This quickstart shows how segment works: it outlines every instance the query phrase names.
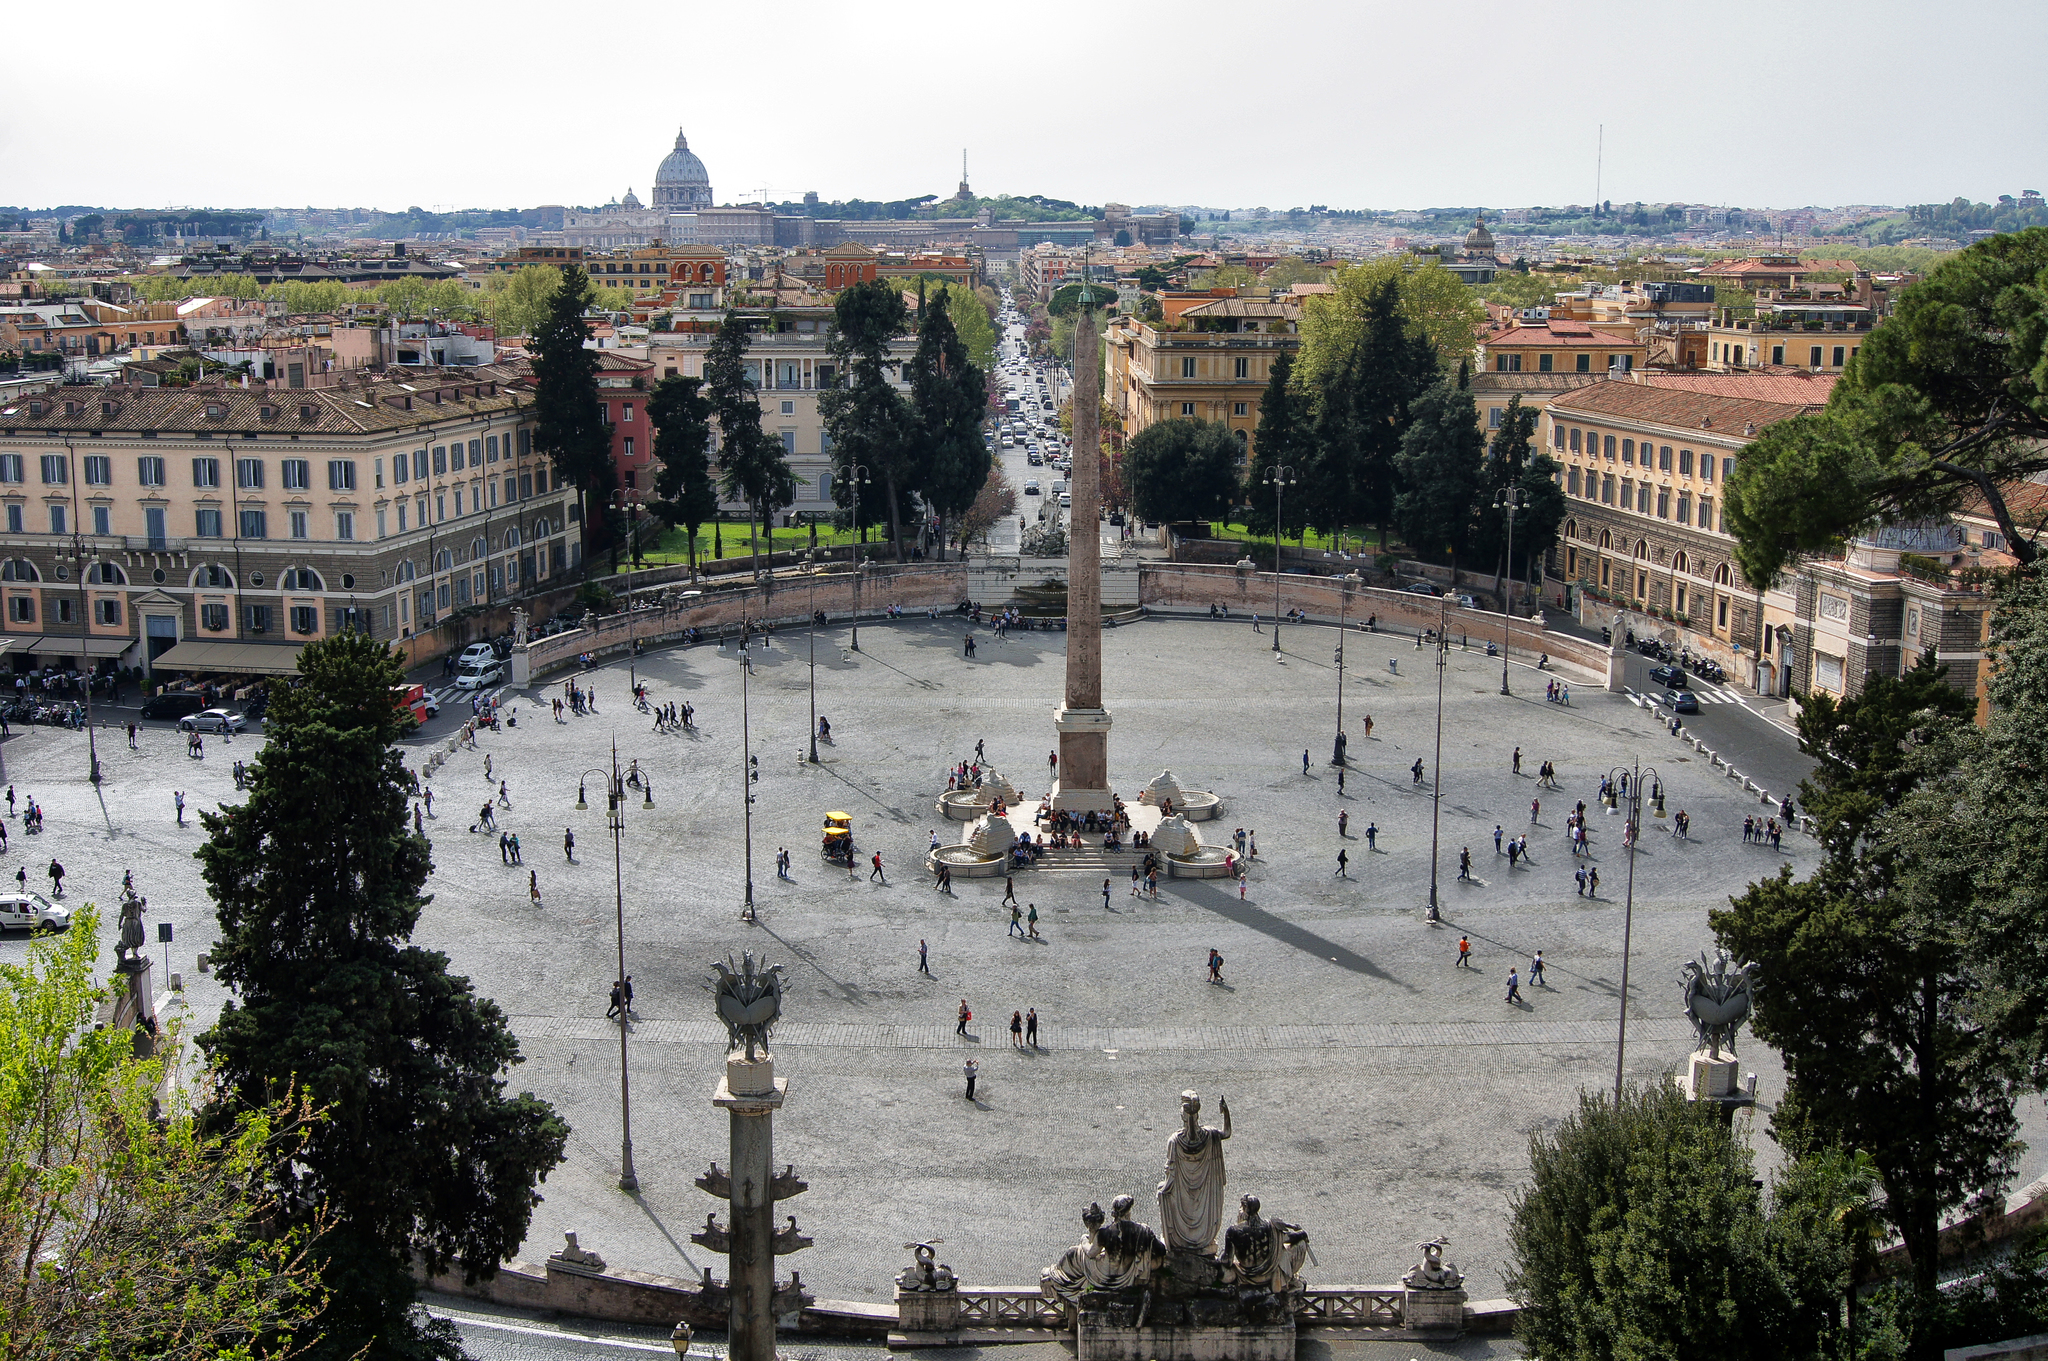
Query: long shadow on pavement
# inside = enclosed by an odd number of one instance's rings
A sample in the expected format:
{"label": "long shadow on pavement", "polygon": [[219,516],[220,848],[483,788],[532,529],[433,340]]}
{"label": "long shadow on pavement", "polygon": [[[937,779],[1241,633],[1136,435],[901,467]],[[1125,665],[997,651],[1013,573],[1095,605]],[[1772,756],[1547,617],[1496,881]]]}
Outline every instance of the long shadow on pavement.
{"label": "long shadow on pavement", "polygon": [[1398,985],[1411,992],[1413,988],[1390,975],[1368,959],[1313,932],[1233,897],[1225,891],[1189,882],[1185,887],[1176,883],[1172,891],[1184,900],[1225,919],[1247,927],[1325,962],[1333,962],[1348,970]]}

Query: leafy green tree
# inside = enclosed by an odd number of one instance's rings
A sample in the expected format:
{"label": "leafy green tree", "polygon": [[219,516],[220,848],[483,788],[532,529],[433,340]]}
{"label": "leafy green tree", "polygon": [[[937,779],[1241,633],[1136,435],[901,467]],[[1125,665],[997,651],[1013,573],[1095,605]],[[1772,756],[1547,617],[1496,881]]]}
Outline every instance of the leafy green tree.
{"label": "leafy green tree", "polygon": [[1513,1200],[1507,1290],[1524,1306],[1517,1319],[1517,1339],[1540,1361],[1604,1358],[1813,1358],[1828,1353],[1840,1331],[1839,1301],[1848,1281],[1846,1255],[1816,1186],[1779,1187],[1780,1213],[1766,1212],[1748,1151],[1712,1109],[1689,1102],[1667,1082],[1626,1089],[1618,1108],[1608,1093],[1582,1094],[1578,1111],[1552,1131],[1530,1139],[1530,1182]]}
{"label": "leafy green tree", "polygon": [[[579,518],[588,530],[593,492],[598,506],[606,504],[617,479],[611,457],[611,429],[602,417],[595,384],[600,358],[584,343],[592,334],[584,314],[588,305],[588,281],[581,268],[573,264],[563,271],[560,287],[549,297],[547,314],[533,334],[530,350],[535,394],[535,447],[552,461],[557,481],[566,481],[577,491]],[[616,538],[611,538],[612,552],[616,554]]]}
{"label": "leafy green tree", "polygon": [[1413,417],[1395,462],[1403,487],[1396,500],[1394,516],[1409,547],[1426,557],[1446,553],[1453,568],[1471,544],[1486,478],[1483,438],[1477,426],[1476,408],[1468,387],[1447,378],[1428,391],[1414,404]]}
{"label": "leafy green tree", "polygon": [[[1561,467],[1548,453],[1534,447],[1537,409],[1521,407],[1519,395],[1513,397],[1489,446],[1486,481],[1480,503],[1475,545],[1483,552],[1493,552],[1498,563],[1496,574],[1526,581],[1530,562],[1542,556],[1555,541],[1568,506],[1559,478]],[[1522,508],[1515,515],[1513,543],[1515,562],[1507,563],[1508,541],[1505,511],[1493,505],[1497,493],[1512,486],[1521,492]]]}
{"label": "leafy green tree", "polygon": [[[1274,363],[1259,406],[1259,420],[1252,443],[1252,454],[1244,486],[1247,530],[1258,535],[1274,532],[1274,520],[1268,512],[1269,473],[1277,466],[1295,467],[1306,473],[1314,451],[1312,415],[1308,398],[1292,385],[1293,360],[1290,352],[1283,351]],[[1288,517],[1288,528],[1299,530],[1304,522],[1304,499],[1298,496],[1292,506],[1282,497],[1281,513]]]}
{"label": "leafy green tree", "polygon": [[[925,475],[920,491],[929,508],[942,519],[937,551],[943,560],[947,522],[969,510],[984,489],[993,459],[981,435],[986,405],[985,372],[972,361],[964,338],[952,327],[949,300],[957,294],[942,288],[930,297],[921,310],[918,348],[909,365],[912,411],[922,443]],[[979,314],[981,303],[968,294],[960,304],[964,314]]]}
{"label": "leafy green tree", "polygon": [[1472,357],[1479,328],[1485,323],[1485,308],[1471,289],[1438,263],[1423,263],[1415,257],[1389,256],[1342,268],[1333,276],[1334,293],[1307,298],[1300,323],[1301,351],[1297,366],[1298,380],[1312,391],[1324,385],[1328,373],[1342,366],[1359,343],[1382,332],[1383,290],[1392,287],[1403,329],[1419,332],[1429,343],[1442,367],[1450,369]]}
{"label": "leafy green tree", "polygon": [[314,282],[291,280],[272,285],[263,292],[264,299],[282,302],[288,313],[299,314],[333,313],[346,315],[364,296],[336,279]]}
{"label": "leafy green tree", "polygon": [[96,1026],[97,1008],[122,984],[95,984],[98,914],[87,904],[64,936],[33,940],[23,962],[0,966],[0,1252],[11,1268],[0,1282],[0,1344],[10,1358],[218,1357],[281,1358],[303,1351],[324,1299],[304,1251],[320,1221],[272,1229],[282,1205],[268,1174],[273,1160],[301,1149],[315,1120],[302,1097],[290,1092],[241,1116],[218,1133],[202,1132],[183,1102],[159,1103],[167,1068],[180,1060],[177,1033],[164,1033],[159,1058],[137,1058],[130,1029]]}
{"label": "leafy green tree", "polygon": [[1214,521],[1227,513],[1238,485],[1240,446],[1225,423],[1178,417],[1150,425],[1131,440],[1123,460],[1133,510],[1142,520],[1163,522]]}
{"label": "leafy green tree", "polygon": [[510,273],[494,273],[486,279],[482,308],[502,336],[531,336],[548,319],[551,300],[562,284],[563,272],[552,265],[526,265]]}
{"label": "leafy green tree", "polygon": [[645,408],[655,431],[653,450],[658,466],[654,488],[659,498],[649,502],[649,509],[667,525],[683,527],[687,536],[693,581],[697,570],[697,535],[702,524],[716,517],[718,501],[709,470],[711,403],[702,395],[700,379],[672,375],[661,380],[650,393]]}
{"label": "leafy green tree", "polygon": [[914,279],[896,277],[887,281],[892,288],[907,294],[923,289],[936,295],[942,293],[948,296],[950,323],[965,346],[970,360],[982,371],[993,369],[999,340],[993,320],[994,313],[981,295],[989,290],[968,288],[937,275],[925,275]]}
{"label": "leafy green tree", "polygon": [[[735,311],[728,311],[714,340],[706,352],[703,387],[720,430],[720,492],[728,499],[741,501],[748,507],[750,528],[770,522],[774,507],[794,500],[794,477],[781,443],[762,429],[762,409],[755,392],[754,366],[745,358],[749,343],[749,324]],[[749,533],[753,544],[753,576],[760,578],[760,532]]]}
{"label": "leafy green tree", "polygon": [[329,1301],[319,1317],[321,1357],[459,1357],[451,1329],[415,1314],[415,1267],[488,1278],[526,1236],[540,1181],[562,1158],[569,1127],[530,1092],[508,1097],[503,1079],[522,1056],[501,1010],[449,969],[446,956],[408,943],[427,899],[421,891],[431,868],[431,844],[408,826],[408,801],[416,782],[396,744],[413,722],[389,697],[403,678],[403,659],[386,644],[349,631],[303,648],[299,684],[277,691],[267,716],[268,742],[254,758],[246,803],[200,815],[208,839],[197,855],[220,922],[214,968],[234,995],[202,1042],[219,1077],[209,1122],[220,1133],[299,1091],[326,1114],[296,1149],[280,1150],[265,1169],[278,1195],[282,1227],[306,1223],[317,1208],[331,1221],[312,1248]]}
{"label": "leafy green tree", "polygon": [[1313,396],[1316,406],[1316,448],[1308,507],[1319,522],[1330,526],[1376,524],[1383,530],[1394,508],[1400,481],[1396,461],[1411,419],[1410,406],[1441,377],[1434,347],[1404,313],[1397,275],[1382,278],[1357,300],[1357,326],[1334,337],[1346,346],[1318,373],[1307,372],[1308,352],[1295,364],[1295,377]]}
{"label": "leafy green tree", "polygon": [[915,416],[892,379],[899,362],[890,357],[890,343],[906,331],[908,314],[900,294],[881,281],[857,284],[842,291],[836,300],[830,350],[843,366],[845,382],[821,393],[817,402],[825,428],[833,440],[836,470],[835,501],[843,490],[850,504],[855,467],[863,468],[883,495],[863,497],[864,502],[886,515],[898,563],[907,557],[902,526],[906,495],[922,483],[926,469]]}
{"label": "leafy green tree", "polygon": [[[1817,823],[1827,859],[1811,878],[1795,882],[1788,869],[1751,887],[1709,918],[1720,943],[1756,966],[1756,1034],[1783,1054],[1789,1087],[1772,1120],[1773,1134],[1794,1154],[1829,1145],[1867,1149],[1886,1188],[1883,1211],[1911,1257],[1914,1288],[1925,1298],[1935,1289],[1939,1222],[1944,1214],[2006,1184],[2017,1148],[2015,1102],[2035,1071],[2027,1035],[1999,1023],[2002,963],[2015,955],[1989,926],[1977,880],[1996,824],[1984,811],[1977,762],[1982,743],[1930,653],[1899,680],[1874,679],[1856,699],[1833,704],[1811,697],[1800,717],[1801,747],[1819,763],[1800,793]],[[1995,791],[1999,800],[2038,798],[2043,777],[2037,772],[2021,787]]]}
{"label": "leafy green tree", "polygon": [[2041,524],[2013,511],[2005,488],[2048,472],[2048,259],[2048,227],[1989,238],[1950,258],[1899,297],[1892,316],[1867,336],[1820,413],[1773,424],[1744,452],[1726,491],[1726,514],[1747,579],[1767,582],[1793,557],[1825,549],[1873,524],[1946,516],[1970,498],[1980,498],[2001,527],[2011,552],[2025,564],[2036,561]]}

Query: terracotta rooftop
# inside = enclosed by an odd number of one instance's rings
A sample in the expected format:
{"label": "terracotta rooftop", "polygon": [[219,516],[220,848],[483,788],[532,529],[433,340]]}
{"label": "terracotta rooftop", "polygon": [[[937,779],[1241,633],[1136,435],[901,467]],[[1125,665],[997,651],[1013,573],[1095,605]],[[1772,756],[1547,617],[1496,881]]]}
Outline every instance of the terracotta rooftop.
{"label": "terracotta rooftop", "polygon": [[1482,343],[1490,348],[1524,346],[1530,347],[1635,348],[1638,342],[1591,329],[1586,323],[1560,319],[1545,323],[1528,323],[1517,325],[1483,338]]}
{"label": "terracotta rooftop", "polygon": [[1790,403],[1726,396],[1682,388],[1662,387],[1625,380],[1606,380],[1559,396],[1548,407],[1554,418],[1567,419],[1576,414],[1589,419],[1618,418],[1668,426],[1678,429],[1705,430],[1721,436],[1752,436],[1770,424],[1818,409],[1821,403]]}
{"label": "terracotta rooftop", "polygon": [[1723,396],[1800,405],[1825,404],[1840,375],[1832,373],[1814,373],[1804,369],[1784,368],[1779,370],[1737,373],[1673,372],[1640,369],[1632,376],[1638,384]]}
{"label": "terracotta rooftop", "polygon": [[90,431],[116,437],[147,431],[178,434],[199,432],[346,435],[372,434],[415,427],[431,422],[507,412],[526,403],[507,388],[510,371],[489,367],[459,369],[406,370],[371,382],[347,381],[319,388],[281,389],[202,386],[168,388],[119,385],[62,389],[37,397],[23,397],[0,406],[0,435]]}

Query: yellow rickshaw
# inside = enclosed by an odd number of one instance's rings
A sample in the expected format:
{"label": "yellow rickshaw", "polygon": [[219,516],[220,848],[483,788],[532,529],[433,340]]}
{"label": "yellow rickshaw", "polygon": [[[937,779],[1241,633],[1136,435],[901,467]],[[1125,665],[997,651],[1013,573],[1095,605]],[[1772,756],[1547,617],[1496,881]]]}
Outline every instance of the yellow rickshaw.
{"label": "yellow rickshaw", "polygon": [[824,859],[839,865],[850,865],[854,854],[851,816],[844,811],[829,811],[824,816],[821,846],[821,854]]}

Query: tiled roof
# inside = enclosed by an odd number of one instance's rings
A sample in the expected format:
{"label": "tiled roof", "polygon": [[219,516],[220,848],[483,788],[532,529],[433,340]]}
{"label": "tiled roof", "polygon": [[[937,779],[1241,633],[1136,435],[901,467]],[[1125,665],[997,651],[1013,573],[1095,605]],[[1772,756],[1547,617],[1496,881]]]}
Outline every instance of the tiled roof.
{"label": "tiled roof", "polygon": [[1558,393],[1607,380],[1605,374],[1510,372],[1483,369],[1471,374],[1471,388],[1476,393],[1500,393],[1504,395],[1526,392]]}
{"label": "tiled roof", "polygon": [[[2004,484],[2001,493],[2016,524],[2024,529],[2048,524],[2048,487],[2031,481]],[[1980,493],[1970,491],[1956,512],[1958,516],[1974,518],[1988,522],[1992,519],[1988,505]]]}
{"label": "tiled roof", "polygon": [[1839,378],[1838,374],[1787,368],[1772,371],[1736,373],[1673,372],[1642,370],[1634,374],[1634,381],[1645,385],[1706,393],[1722,396],[1801,405],[1825,404]]}
{"label": "tiled roof", "polygon": [[1292,319],[1299,316],[1299,304],[1291,300],[1272,300],[1237,298],[1227,298],[1194,305],[1180,312],[1181,318],[1277,318]]}
{"label": "tiled roof", "polygon": [[1601,347],[1634,348],[1639,342],[1592,330],[1581,322],[1555,321],[1550,323],[1519,325],[1483,338],[1481,343],[1490,348],[1508,346],[1597,348]]}
{"label": "tiled roof", "polygon": [[1652,423],[1682,429],[1704,429],[1723,436],[1753,435],[1771,423],[1819,409],[1819,402],[1799,404],[1732,397],[1681,388],[1663,387],[1624,380],[1606,380],[1558,397],[1548,408],[1554,418],[1568,419],[1575,415],[1594,420],[1605,417]]}
{"label": "tiled roof", "polygon": [[[40,398],[20,398],[0,407],[0,438],[13,434],[91,431],[116,436],[143,431],[300,434],[340,436],[382,433],[434,422],[511,411],[527,402],[506,388],[510,373],[492,368],[404,371],[373,382],[354,382],[321,388],[281,389],[200,386],[175,388],[114,386],[59,389]],[[42,402],[42,415],[32,415],[32,401]],[[67,402],[78,405],[78,414],[67,414]]]}

